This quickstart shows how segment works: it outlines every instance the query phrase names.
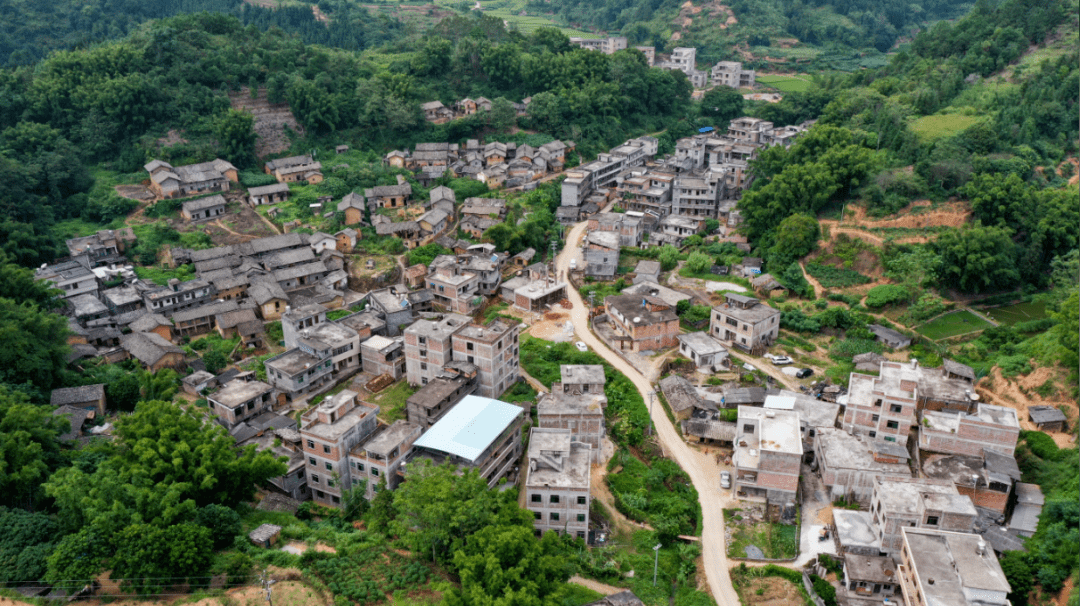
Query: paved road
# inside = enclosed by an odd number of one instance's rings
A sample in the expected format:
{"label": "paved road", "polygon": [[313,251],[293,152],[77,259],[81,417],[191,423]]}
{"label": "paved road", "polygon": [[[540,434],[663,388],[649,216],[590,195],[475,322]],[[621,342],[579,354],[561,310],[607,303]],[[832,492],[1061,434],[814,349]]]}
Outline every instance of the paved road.
{"label": "paved road", "polygon": [[[722,509],[730,504],[730,494],[721,494],[719,487],[719,473],[720,469],[713,456],[690,448],[678,434],[660,405],[653,408],[652,417],[664,452],[672,458],[687,472],[698,492],[703,515],[701,541],[703,553],[704,572],[712,594],[719,606],[739,606],[740,602],[732,586],[728,570],[722,514]],[[652,386],[638,371],[612,351],[589,330],[587,309],[578,292],[568,287],[568,295],[574,305],[569,314],[579,338],[633,382],[648,403]],[[575,225],[566,237],[567,245],[555,260],[558,273],[568,272],[570,258],[578,258],[579,267],[583,260],[579,244],[588,223],[583,222]]]}

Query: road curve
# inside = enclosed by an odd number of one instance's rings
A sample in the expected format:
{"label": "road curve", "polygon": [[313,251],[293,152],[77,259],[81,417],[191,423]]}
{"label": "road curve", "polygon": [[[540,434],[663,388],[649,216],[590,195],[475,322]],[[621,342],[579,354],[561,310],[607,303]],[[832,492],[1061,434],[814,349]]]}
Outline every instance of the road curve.
{"label": "road curve", "polygon": [[[721,494],[719,487],[719,467],[713,455],[691,449],[678,434],[660,404],[652,409],[652,418],[665,453],[676,461],[688,474],[699,495],[702,512],[702,526],[701,541],[705,575],[712,594],[719,606],[739,606],[739,599],[731,584],[726,555],[722,510],[729,502],[729,496]],[[631,380],[643,396],[647,405],[652,387],[642,374],[611,350],[590,331],[588,319],[588,311],[579,293],[570,286],[568,296],[573,304],[570,314],[578,338]],[[586,221],[575,225],[566,235],[566,245],[556,259],[556,270],[561,276],[568,271],[570,260],[576,258],[580,267],[583,261],[579,244],[587,225]]]}

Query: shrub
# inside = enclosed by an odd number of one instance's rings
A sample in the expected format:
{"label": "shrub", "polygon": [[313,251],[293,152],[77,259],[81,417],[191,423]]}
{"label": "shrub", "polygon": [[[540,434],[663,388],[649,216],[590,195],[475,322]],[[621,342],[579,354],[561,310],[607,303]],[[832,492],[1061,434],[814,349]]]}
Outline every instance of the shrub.
{"label": "shrub", "polygon": [[907,289],[899,285],[886,284],[873,287],[867,294],[865,305],[870,308],[877,309],[889,305],[905,303],[909,300],[910,294]]}
{"label": "shrub", "polygon": [[1021,431],[1021,437],[1025,441],[1033,454],[1045,460],[1052,461],[1057,461],[1065,451],[1060,450],[1055,441],[1048,435],[1040,431]]}
{"label": "shrub", "polygon": [[872,281],[870,278],[850,269],[832,267],[832,266],[809,263],[806,268],[807,273],[814,277],[824,288],[841,288],[860,285],[868,283]]}

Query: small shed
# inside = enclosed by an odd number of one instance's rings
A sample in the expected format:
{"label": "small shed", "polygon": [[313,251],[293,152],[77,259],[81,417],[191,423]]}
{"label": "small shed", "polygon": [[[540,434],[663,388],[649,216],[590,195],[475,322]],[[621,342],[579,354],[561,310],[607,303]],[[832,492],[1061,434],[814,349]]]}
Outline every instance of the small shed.
{"label": "small shed", "polygon": [[266,548],[271,547],[276,544],[280,536],[282,528],[279,526],[271,524],[263,524],[249,532],[249,538],[254,545]]}
{"label": "small shed", "polygon": [[901,349],[910,346],[912,342],[912,338],[899,332],[877,324],[871,324],[866,327],[875,334],[877,340],[893,349]]}
{"label": "small shed", "polygon": [[343,154],[348,152],[349,150],[349,146],[345,145],[337,145],[335,148],[335,152],[338,154]]}
{"label": "small shed", "polygon": [[1035,424],[1040,431],[1055,431],[1059,432],[1067,430],[1067,418],[1065,414],[1057,408],[1049,406],[1033,406],[1028,408],[1030,421]]}

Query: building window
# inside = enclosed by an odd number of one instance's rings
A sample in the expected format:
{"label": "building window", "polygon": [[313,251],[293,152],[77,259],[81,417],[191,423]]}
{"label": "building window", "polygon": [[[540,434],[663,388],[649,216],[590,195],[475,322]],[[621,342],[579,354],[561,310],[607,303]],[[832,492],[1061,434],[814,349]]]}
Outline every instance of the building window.
{"label": "building window", "polygon": [[875,438],[877,434],[876,435],[876,431],[870,431],[869,433],[869,437],[871,438]]}
{"label": "building window", "polygon": [[534,518],[537,520],[541,520],[542,518],[542,513],[537,511],[538,512],[534,512]]}
{"label": "building window", "polygon": [[328,471],[333,471],[333,466],[331,463],[327,462],[326,464],[325,462],[325,466],[327,470]]}
{"label": "building window", "polygon": [[542,503],[542,495],[538,494],[532,494],[531,497],[531,502],[534,503]]}
{"label": "building window", "polygon": [[328,487],[334,487],[335,485],[335,484],[334,480],[332,480],[328,479],[327,483]]}
{"label": "building window", "polygon": [[938,525],[939,521],[939,517],[937,516],[928,516],[926,523],[928,525],[934,525],[934,526]]}
{"label": "building window", "polygon": [[331,451],[330,447],[327,445],[323,445],[323,452],[327,454],[329,454]]}
{"label": "building window", "polygon": [[900,413],[902,412],[902,408],[900,405],[894,404],[890,406],[890,412],[893,413]]}
{"label": "building window", "polygon": [[891,442],[895,443],[896,442],[896,438],[894,437],[887,436],[883,439],[887,442]]}
{"label": "building window", "polygon": [[554,504],[558,504],[560,501],[559,495],[551,495],[549,499],[549,503]]}
{"label": "building window", "polygon": [[582,539],[584,539],[586,534],[585,531],[577,531],[577,538]]}
{"label": "building window", "polygon": [[587,497],[583,496],[578,496],[577,499],[577,504],[579,505],[583,505],[587,504]]}
{"label": "building window", "polygon": [[470,342],[467,342],[466,345],[466,349],[469,351],[473,351],[474,349],[474,344]]}
{"label": "building window", "polygon": [[577,514],[577,522],[582,523],[584,523],[586,518],[585,514]]}
{"label": "building window", "polygon": [[370,469],[370,471],[372,476],[379,476],[379,469],[374,467]]}
{"label": "building window", "polygon": [[341,501],[339,497],[337,496],[332,496],[331,498],[333,503],[338,504],[340,504]]}
{"label": "building window", "polygon": [[872,417],[872,422],[877,422],[880,420],[880,416],[877,414],[873,414]]}
{"label": "building window", "polygon": [[881,407],[883,403],[882,399],[876,399],[874,402],[874,406],[877,407]]}
{"label": "building window", "polygon": [[888,421],[886,424],[887,428],[892,429],[898,429],[898,422],[896,421]]}
{"label": "building window", "polygon": [[320,490],[316,490],[315,493],[317,497],[321,499],[326,497],[324,492]]}
{"label": "building window", "polygon": [[552,512],[549,517],[550,521],[555,522],[559,521],[559,513],[555,512]]}
{"label": "building window", "polygon": [[307,444],[308,448],[313,449],[315,448],[315,445],[313,441],[311,440],[307,440]]}
{"label": "building window", "polygon": [[364,471],[365,469],[365,467],[363,463],[355,463],[356,469],[359,471]]}
{"label": "building window", "polygon": [[309,464],[312,466],[317,466],[317,462],[315,458],[311,457],[309,457]]}
{"label": "building window", "polygon": [[321,477],[316,474],[312,474],[311,479],[312,482],[318,484],[316,483],[320,483],[320,478]]}
{"label": "building window", "polygon": [[423,371],[426,371],[427,369],[427,364],[426,362],[422,362],[420,365],[420,369]]}

